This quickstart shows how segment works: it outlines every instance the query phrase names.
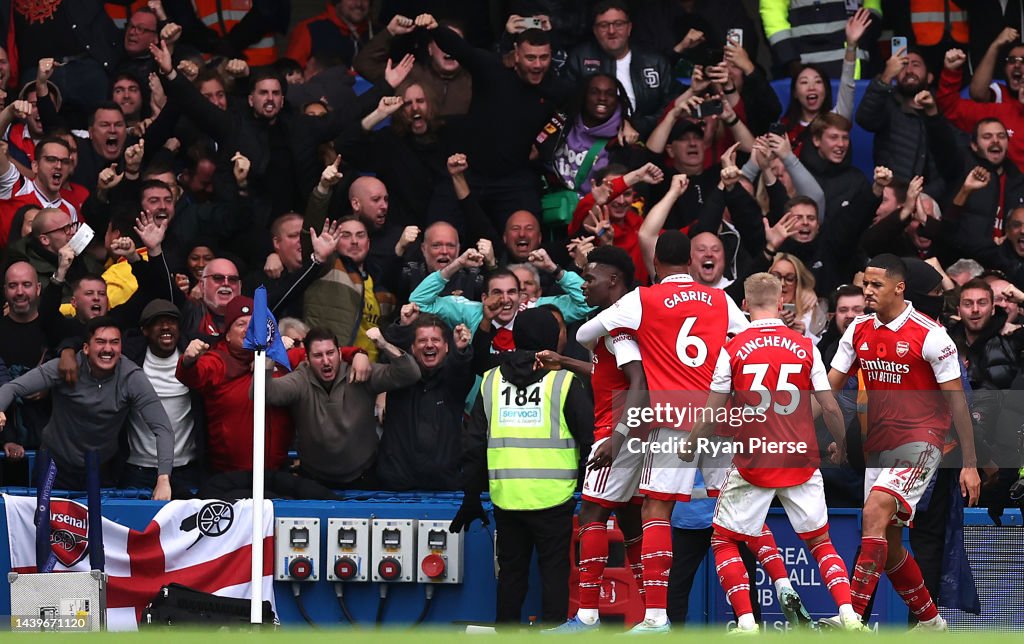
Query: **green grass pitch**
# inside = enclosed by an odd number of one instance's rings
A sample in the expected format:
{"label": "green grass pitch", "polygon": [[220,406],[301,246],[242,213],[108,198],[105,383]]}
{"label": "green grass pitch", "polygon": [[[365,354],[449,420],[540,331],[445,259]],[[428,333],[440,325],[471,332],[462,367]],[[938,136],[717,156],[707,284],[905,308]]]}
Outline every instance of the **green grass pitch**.
{"label": "green grass pitch", "polygon": [[[70,642],[100,641],[118,644],[213,644],[209,637],[215,637],[216,644],[273,644],[299,641],[303,644],[336,644],[340,641],[349,644],[453,644],[459,640],[469,643],[510,644],[527,640],[537,641],[538,634],[531,628],[519,633],[483,634],[466,635],[454,629],[399,628],[381,629],[324,628],[312,630],[304,626],[293,626],[273,632],[250,633],[237,631],[227,632],[188,630],[145,631],[138,633],[112,633],[76,634]],[[979,636],[984,638],[984,644],[1006,644],[1022,642],[1021,633],[989,632],[907,634],[906,629],[886,628],[875,634],[822,633],[799,631],[762,633],[760,639],[784,640],[794,643],[821,644],[828,640],[866,639],[876,644],[896,644],[909,638],[919,642],[932,641],[953,644],[977,644]],[[721,629],[704,629],[686,628],[660,638],[682,638],[709,644],[742,641],[759,638],[727,637]],[[622,642],[615,631],[579,636],[556,636],[555,641],[576,641],[587,644],[602,642]],[[550,641],[550,637],[540,636],[543,641]]]}

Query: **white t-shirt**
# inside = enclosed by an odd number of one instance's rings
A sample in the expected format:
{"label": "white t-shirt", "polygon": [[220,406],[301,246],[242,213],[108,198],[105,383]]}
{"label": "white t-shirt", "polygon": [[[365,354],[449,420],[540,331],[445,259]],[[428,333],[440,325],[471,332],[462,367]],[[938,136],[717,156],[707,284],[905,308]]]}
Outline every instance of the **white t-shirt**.
{"label": "white t-shirt", "polygon": [[636,98],[635,93],[631,79],[630,70],[632,55],[631,50],[622,58],[616,61],[616,78],[623,86],[630,101],[632,109],[636,109]]}

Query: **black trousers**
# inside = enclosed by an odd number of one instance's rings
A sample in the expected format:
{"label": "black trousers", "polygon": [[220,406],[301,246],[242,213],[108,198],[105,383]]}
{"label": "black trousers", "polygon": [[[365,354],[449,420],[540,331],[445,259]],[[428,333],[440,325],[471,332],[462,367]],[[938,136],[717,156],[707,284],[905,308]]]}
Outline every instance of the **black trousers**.
{"label": "black trousers", "polygon": [[[702,529],[672,528],[673,562],[670,571],[667,600],[667,617],[674,626],[681,626],[687,620],[689,595],[697,572],[701,564],[709,554],[713,528],[709,527]],[[760,623],[761,616],[756,584],[756,557],[745,544],[741,544],[739,550],[750,579],[750,596],[755,618]],[[714,559],[710,558],[708,564],[714,567]]]}
{"label": "black trousers", "polygon": [[523,603],[527,593],[531,559],[535,548],[537,552],[542,584],[542,622],[557,625],[566,619],[568,611],[570,561],[569,554],[572,535],[572,521],[576,503],[575,497],[564,503],[548,509],[531,511],[512,511],[494,507],[495,526],[497,533],[497,557],[499,568],[497,588],[496,623],[520,623]]}

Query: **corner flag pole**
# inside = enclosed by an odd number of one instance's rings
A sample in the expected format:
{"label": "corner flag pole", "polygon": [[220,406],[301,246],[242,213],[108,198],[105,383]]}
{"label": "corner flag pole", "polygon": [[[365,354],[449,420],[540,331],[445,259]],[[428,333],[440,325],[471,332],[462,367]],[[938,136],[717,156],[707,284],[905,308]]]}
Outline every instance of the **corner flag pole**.
{"label": "corner flag pole", "polygon": [[262,601],[263,561],[264,557],[263,546],[264,472],[266,390],[265,386],[266,370],[264,366],[266,353],[265,349],[260,348],[255,351],[254,385],[253,456],[253,483],[251,589],[250,624],[262,624]]}

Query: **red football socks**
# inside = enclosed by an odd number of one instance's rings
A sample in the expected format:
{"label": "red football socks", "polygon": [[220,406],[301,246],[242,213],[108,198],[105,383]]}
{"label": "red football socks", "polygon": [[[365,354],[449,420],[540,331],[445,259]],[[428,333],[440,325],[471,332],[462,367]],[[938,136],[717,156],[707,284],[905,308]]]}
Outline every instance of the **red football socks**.
{"label": "red football socks", "polygon": [[579,607],[586,609],[598,609],[599,601],[602,579],[607,562],[609,549],[606,524],[602,522],[594,522],[581,527],[579,531],[580,558],[579,565]]}
{"label": "red football socks", "polygon": [[925,586],[922,574],[916,560],[906,551],[903,560],[891,569],[885,571],[894,589],[902,598],[916,619],[922,622],[934,619],[938,614],[937,609],[929,592]]}
{"label": "red football socks", "polygon": [[667,597],[668,577],[672,562],[672,550],[671,527],[669,521],[660,519],[656,519],[643,522],[642,564],[643,568],[644,589],[646,594],[646,608],[663,609],[667,608]]}
{"label": "red football socks", "polygon": [[624,547],[627,560],[629,566],[637,587],[640,599],[644,602],[646,593],[645,594],[643,575],[642,552],[643,537],[639,536],[632,539],[628,539],[624,541]]}
{"label": "red football socks", "polygon": [[811,553],[817,562],[824,582],[828,590],[832,595],[837,607],[846,604],[852,604],[851,589],[847,568],[830,540],[826,540],[811,548]]}
{"label": "red football socks", "polygon": [[737,616],[753,613],[750,597],[750,580],[743,561],[739,551],[739,542],[727,536],[714,535],[711,542],[718,577],[727,598]]}
{"label": "red football socks", "polygon": [[873,537],[863,537],[861,543],[861,551],[855,566],[851,582],[851,593],[854,610],[863,617],[868,603],[876,587],[886,559],[888,545],[885,538]]}

